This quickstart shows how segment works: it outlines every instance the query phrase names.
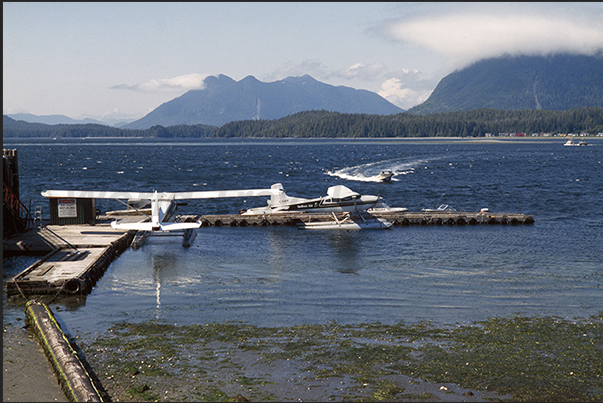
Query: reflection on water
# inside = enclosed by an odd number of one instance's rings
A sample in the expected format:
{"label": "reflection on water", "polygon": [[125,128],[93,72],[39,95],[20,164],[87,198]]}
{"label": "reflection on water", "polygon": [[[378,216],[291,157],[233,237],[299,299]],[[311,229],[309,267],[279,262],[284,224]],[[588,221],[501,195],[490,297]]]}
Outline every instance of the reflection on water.
{"label": "reflection on water", "polygon": [[175,256],[171,253],[166,253],[159,255],[153,255],[152,258],[153,278],[156,285],[156,319],[160,319],[161,297],[161,283],[165,276],[169,275],[168,271],[172,268],[176,267],[175,262]]}

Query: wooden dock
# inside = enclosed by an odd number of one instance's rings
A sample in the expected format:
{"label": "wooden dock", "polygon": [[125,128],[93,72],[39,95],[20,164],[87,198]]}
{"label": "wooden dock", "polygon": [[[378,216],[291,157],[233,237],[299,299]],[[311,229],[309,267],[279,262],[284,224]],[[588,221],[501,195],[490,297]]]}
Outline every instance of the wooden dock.
{"label": "wooden dock", "polygon": [[[534,224],[534,217],[530,215],[511,213],[475,212],[442,211],[420,212],[398,211],[379,211],[381,212],[363,213],[365,217],[385,218],[397,226],[426,225],[479,225],[483,224],[492,225],[498,224],[505,225]],[[200,217],[192,216],[186,216],[185,220],[200,220],[203,226],[241,226],[296,225],[300,223],[327,221],[333,221],[332,213],[279,213],[273,214],[243,215],[239,214],[229,215],[204,215]],[[344,219],[344,213],[337,213],[338,219]]]}
{"label": "wooden dock", "polygon": [[36,229],[3,241],[4,254],[18,254],[39,255],[47,252],[42,258],[6,283],[7,295],[28,295],[51,294],[63,292],[67,294],[86,294],[90,292],[93,286],[102,276],[113,259],[130,246],[135,231],[122,231],[113,229],[110,225],[82,225],[62,226],[50,225],[40,229]]}

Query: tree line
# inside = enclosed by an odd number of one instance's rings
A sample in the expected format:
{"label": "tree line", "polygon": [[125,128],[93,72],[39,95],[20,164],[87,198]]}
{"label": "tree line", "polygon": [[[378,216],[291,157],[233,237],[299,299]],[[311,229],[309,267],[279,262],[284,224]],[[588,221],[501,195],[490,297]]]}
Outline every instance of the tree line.
{"label": "tree line", "polygon": [[581,108],[562,111],[525,110],[519,111],[511,111],[487,109],[480,109],[424,115],[417,115],[406,113],[391,115],[346,114],[322,111],[302,112],[277,120],[239,121],[226,124],[216,130],[211,137],[234,137],[301,138],[324,137],[362,138],[413,137],[484,137],[488,133],[496,135],[500,133],[576,133],[587,132],[592,134],[603,132],[603,108]]}
{"label": "tree line", "polygon": [[603,132],[603,107],[586,107],[561,111],[541,110],[521,110],[517,111],[486,109],[479,109],[422,115],[403,113],[389,115],[351,114],[323,111],[313,111],[301,112],[279,119],[271,120],[250,120],[230,122],[220,127],[199,124],[195,125],[180,125],[165,127],[158,125],[145,130],[123,129],[96,124],[71,124],[51,125],[27,123],[4,117],[3,137],[45,137],[68,138],[96,137],[179,138],[374,138],[417,137],[483,137],[488,134],[511,133],[587,133],[594,134]]}

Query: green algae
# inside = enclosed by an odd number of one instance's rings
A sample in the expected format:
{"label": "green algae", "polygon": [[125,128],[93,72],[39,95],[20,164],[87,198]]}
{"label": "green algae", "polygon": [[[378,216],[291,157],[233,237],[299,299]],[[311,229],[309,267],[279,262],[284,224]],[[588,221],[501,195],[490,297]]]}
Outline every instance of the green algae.
{"label": "green algae", "polygon": [[[153,322],[137,323],[120,323],[86,347],[89,360],[111,382],[107,389],[115,394],[112,398],[124,401],[145,399],[150,396],[162,400],[227,401],[240,394],[251,400],[296,400],[294,396],[278,396],[268,386],[275,384],[272,373],[245,373],[253,364],[240,359],[241,355],[252,354],[257,362],[276,367],[284,363],[295,365],[300,376],[296,382],[305,382],[312,388],[312,382],[343,383],[342,379],[349,379],[352,384],[331,394],[332,400],[379,401],[407,401],[433,398],[433,393],[411,393],[396,377],[404,376],[417,382],[456,384],[460,388],[484,392],[495,392],[499,398],[515,401],[603,401],[603,314],[585,319],[567,320],[555,317],[524,317],[496,318],[463,326],[458,325],[434,326],[429,323],[385,325],[380,323],[341,325],[334,322],[324,325],[307,325],[267,328],[235,323],[176,326]],[[173,386],[162,395],[152,395],[153,383],[169,377],[173,381],[176,376],[188,379],[178,387]],[[144,396],[131,393],[140,382],[151,385]]]}

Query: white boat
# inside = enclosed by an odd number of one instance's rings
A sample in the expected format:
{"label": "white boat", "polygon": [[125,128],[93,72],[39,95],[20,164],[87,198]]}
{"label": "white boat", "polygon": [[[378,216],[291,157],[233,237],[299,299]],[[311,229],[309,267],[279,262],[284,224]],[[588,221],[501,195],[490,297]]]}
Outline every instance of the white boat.
{"label": "white boat", "polygon": [[451,211],[455,211],[457,210],[453,208],[446,204],[442,204],[436,209],[423,208],[422,211],[427,212],[432,212]]}
{"label": "white boat", "polygon": [[244,215],[267,214],[272,214],[298,212],[350,212],[366,210],[375,206],[378,202],[382,200],[381,196],[367,195],[361,195],[342,185],[331,186],[327,190],[327,195],[321,197],[310,199],[287,196],[281,183],[271,185],[271,189],[275,192],[268,201],[267,207],[252,208],[247,210],[241,210],[240,214]]}
{"label": "white boat", "polygon": [[340,220],[337,217],[335,213],[332,213],[334,220],[332,221],[302,223],[298,224],[298,228],[307,230],[328,229],[358,230],[363,229],[385,229],[390,228],[393,224],[389,221],[385,219],[372,217],[368,218],[363,217],[361,213],[355,214],[347,213],[344,219]]}
{"label": "white boat", "polygon": [[391,207],[387,204],[382,201],[378,203],[373,207],[366,210],[369,213],[375,212],[377,213],[388,212],[401,212],[408,211],[408,209],[407,208],[399,207]]}
{"label": "white boat", "polygon": [[377,176],[377,180],[381,182],[391,182],[391,180],[394,175],[394,173],[390,170],[382,170]]}
{"label": "white boat", "polygon": [[581,140],[577,143],[570,139],[571,140],[567,140],[565,144],[564,142],[564,146],[584,146],[588,145],[586,141],[585,140]]}

